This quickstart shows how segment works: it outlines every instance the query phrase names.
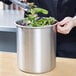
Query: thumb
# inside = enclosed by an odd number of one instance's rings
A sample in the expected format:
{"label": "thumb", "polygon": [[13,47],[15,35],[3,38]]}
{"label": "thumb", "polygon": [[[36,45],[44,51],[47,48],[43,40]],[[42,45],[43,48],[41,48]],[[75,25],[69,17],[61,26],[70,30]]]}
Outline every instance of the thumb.
{"label": "thumb", "polygon": [[62,26],[68,23],[72,18],[71,17],[67,17],[65,18],[59,22],[58,21],[58,25],[61,25]]}

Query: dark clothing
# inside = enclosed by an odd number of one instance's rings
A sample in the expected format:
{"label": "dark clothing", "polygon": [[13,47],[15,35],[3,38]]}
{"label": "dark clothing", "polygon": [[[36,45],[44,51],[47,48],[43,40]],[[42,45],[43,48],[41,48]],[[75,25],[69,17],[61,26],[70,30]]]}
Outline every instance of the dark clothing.
{"label": "dark clothing", "polygon": [[13,3],[8,0],[0,0],[1,1],[5,3],[6,4],[11,5],[9,4]]}
{"label": "dark clothing", "polygon": [[[33,2],[40,7],[48,10],[49,11],[48,15],[44,15],[40,14],[40,16],[50,16],[55,17],[58,21],[59,19],[59,21],[68,16],[73,17],[76,13],[76,0],[28,0],[29,2]],[[72,29],[73,30],[69,33],[71,34],[65,35],[64,35],[57,33],[57,56],[64,57],[69,57],[76,58],[76,28]],[[10,0],[2,0],[3,2],[11,4],[9,3],[11,2],[7,2]]]}
{"label": "dark clothing", "polygon": [[62,20],[64,17],[69,16],[73,17],[75,15],[76,11],[76,0],[43,0],[45,1],[41,0],[28,0],[29,2],[33,2],[39,6],[40,7],[47,9],[49,12],[50,13],[46,16],[52,16],[56,18],[58,20]]}
{"label": "dark clothing", "polygon": [[[29,2],[33,2],[39,6],[40,7],[47,9],[49,12],[49,14],[45,16],[52,16],[56,18],[58,21],[59,19],[59,21],[68,16],[72,17],[75,16],[76,12],[76,0],[28,0]],[[57,33],[57,56],[64,57],[69,57],[76,58],[76,28],[72,29],[73,30],[69,33],[71,34],[65,35],[64,35]],[[45,15],[41,15],[39,16],[43,16]]]}

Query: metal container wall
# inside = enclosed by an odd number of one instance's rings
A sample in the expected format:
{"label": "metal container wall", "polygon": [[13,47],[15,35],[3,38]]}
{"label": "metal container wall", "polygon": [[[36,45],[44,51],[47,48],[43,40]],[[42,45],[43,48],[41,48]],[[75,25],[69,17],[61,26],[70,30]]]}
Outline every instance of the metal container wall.
{"label": "metal container wall", "polygon": [[56,54],[55,56],[56,52],[56,34],[53,29],[54,26],[50,25],[49,26],[41,27],[35,27],[21,26],[17,26],[17,54],[18,58],[17,56],[18,61],[18,65],[19,69],[20,69],[25,72],[34,73],[42,73],[50,71],[54,68],[55,68],[56,64]]}

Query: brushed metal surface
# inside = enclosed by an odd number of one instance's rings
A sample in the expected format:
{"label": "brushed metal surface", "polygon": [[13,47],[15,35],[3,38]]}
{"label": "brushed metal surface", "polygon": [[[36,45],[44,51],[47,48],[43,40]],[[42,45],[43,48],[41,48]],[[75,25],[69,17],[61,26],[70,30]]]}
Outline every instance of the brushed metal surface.
{"label": "brushed metal surface", "polygon": [[36,28],[32,28],[28,27],[28,29],[25,25],[25,27],[22,27],[18,26],[17,29],[17,50],[18,58],[17,56],[18,60],[18,65],[21,70],[26,72],[33,73],[41,73],[49,71],[53,69],[54,67],[55,69],[56,63],[56,55],[55,57],[56,51],[56,34],[53,29],[54,26],[49,25],[51,26],[47,27],[45,27],[41,28],[43,27],[38,28],[34,27]]}

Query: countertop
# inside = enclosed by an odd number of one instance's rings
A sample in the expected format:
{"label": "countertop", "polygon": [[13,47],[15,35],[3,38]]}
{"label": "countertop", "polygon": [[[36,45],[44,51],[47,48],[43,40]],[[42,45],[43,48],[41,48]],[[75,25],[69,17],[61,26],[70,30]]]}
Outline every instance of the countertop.
{"label": "countertop", "polygon": [[53,70],[47,73],[41,74],[33,74],[25,73],[19,70],[17,66],[17,54],[16,53],[6,52],[0,52],[0,76],[76,76],[76,59],[66,58],[58,58],[57,56],[56,61],[56,68]]}
{"label": "countertop", "polygon": [[16,21],[24,18],[24,11],[14,10],[0,10],[0,31],[14,32],[16,32],[16,22],[15,24]]}

